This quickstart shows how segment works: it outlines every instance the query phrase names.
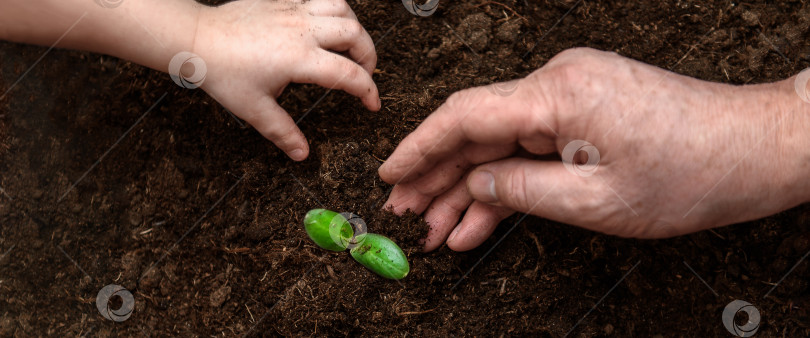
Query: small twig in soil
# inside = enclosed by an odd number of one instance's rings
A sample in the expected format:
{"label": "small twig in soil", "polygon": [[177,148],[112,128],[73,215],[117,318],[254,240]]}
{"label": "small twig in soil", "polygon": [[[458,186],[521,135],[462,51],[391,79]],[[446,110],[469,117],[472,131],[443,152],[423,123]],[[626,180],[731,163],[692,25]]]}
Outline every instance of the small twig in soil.
{"label": "small twig in soil", "polygon": [[255,320],[248,306],[246,305],[248,304],[244,304],[251,318],[251,322],[255,322]]}
{"label": "small twig in soil", "polygon": [[255,209],[254,207],[254,217],[253,224],[258,224],[259,214],[259,208],[261,203],[261,199],[258,204],[257,202]]}
{"label": "small twig in soil", "polygon": [[233,254],[249,252],[250,250],[250,248],[246,247],[235,248],[231,249],[231,248],[224,247],[221,249],[227,253],[232,254]]}
{"label": "small twig in soil", "polygon": [[473,7],[481,7],[486,5],[493,4],[501,6],[507,9],[511,12],[512,12],[514,16],[518,17],[528,24],[529,22],[526,18],[522,16],[513,9],[510,7],[502,3],[495,1],[488,1],[475,6]]}
{"label": "small twig in soil", "polygon": [[530,238],[531,237],[532,238],[535,244],[539,255],[539,260],[544,254],[544,248],[541,244],[538,238],[533,232],[529,231],[527,231]]}
{"label": "small twig in soil", "polygon": [[147,299],[154,305],[158,305],[158,303],[150,296],[145,293],[139,292],[138,295]]}
{"label": "small twig in soil", "polygon": [[702,43],[704,38],[710,34],[715,30],[715,28],[711,28],[710,30],[701,37],[699,41],[692,45],[690,47],[687,51],[669,70],[672,70],[688,57],[689,54],[696,48],[697,48],[698,44]]}
{"label": "small twig in soil", "polygon": [[384,163],[385,161],[379,158],[372,154],[369,155],[381,163]]}
{"label": "small twig in soil", "polygon": [[726,238],[718,233],[712,229],[709,229],[709,233],[710,232],[723,240],[726,240]]}
{"label": "small twig in soil", "polygon": [[409,311],[405,312],[397,313],[398,316],[415,315],[419,315],[432,312],[436,310],[438,307],[432,309],[423,311]]}
{"label": "small twig in soil", "polygon": [[513,271],[514,270],[518,268],[518,267],[522,262],[526,255],[524,251],[519,258],[517,260],[512,266]]}

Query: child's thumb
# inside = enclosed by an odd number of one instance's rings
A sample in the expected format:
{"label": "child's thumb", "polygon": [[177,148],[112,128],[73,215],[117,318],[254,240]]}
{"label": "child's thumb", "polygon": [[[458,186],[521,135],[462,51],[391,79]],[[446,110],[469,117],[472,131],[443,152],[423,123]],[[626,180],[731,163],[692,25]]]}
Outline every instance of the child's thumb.
{"label": "child's thumb", "polygon": [[253,118],[247,120],[258,132],[271,141],[291,158],[296,161],[302,161],[308,156],[309,148],[305,137],[294,121],[286,111],[271,97],[267,96],[257,102],[256,113],[252,114]]}

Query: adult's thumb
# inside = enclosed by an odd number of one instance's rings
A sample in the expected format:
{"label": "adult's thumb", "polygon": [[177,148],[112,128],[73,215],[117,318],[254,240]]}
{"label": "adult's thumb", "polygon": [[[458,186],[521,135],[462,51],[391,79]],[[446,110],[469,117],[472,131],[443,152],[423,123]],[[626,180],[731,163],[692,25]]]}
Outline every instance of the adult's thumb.
{"label": "adult's thumb", "polygon": [[518,158],[511,158],[481,165],[474,169],[468,177],[467,182],[468,191],[475,200],[486,203],[505,207],[517,211],[536,215],[563,222],[573,221],[572,217],[580,202],[593,198],[592,189],[589,185],[595,179],[579,176],[567,170],[561,161],[541,161]]}

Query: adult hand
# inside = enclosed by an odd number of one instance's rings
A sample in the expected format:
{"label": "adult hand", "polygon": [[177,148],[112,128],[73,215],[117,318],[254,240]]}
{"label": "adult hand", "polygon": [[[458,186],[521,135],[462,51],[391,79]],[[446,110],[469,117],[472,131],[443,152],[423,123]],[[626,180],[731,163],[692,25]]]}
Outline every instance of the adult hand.
{"label": "adult hand", "polygon": [[[759,218],[808,201],[807,169],[810,165],[808,134],[810,107],[796,96],[792,79],[771,84],[736,86],[707,82],[679,75],[611,53],[585,49],[572,49],[559,54],[540,69],[516,83],[468,89],[454,94],[410,135],[406,137],[378,171],[383,180],[395,186],[386,204],[399,214],[407,209],[423,214],[430,227],[424,250],[431,251],[446,241],[452,250],[463,251],[476,247],[489,237],[498,223],[516,210],[601,232],[625,237],[654,238],[667,237]],[[515,156],[520,152],[540,155],[558,153],[564,160],[544,160]]]}
{"label": "adult hand", "polygon": [[324,87],[340,89],[360,98],[368,109],[378,111],[381,104],[377,88],[371,77],[376,64],[376,52],[371,38],[358,21],[348,4],[343,0],[313,0],[309,1],[235,1],[219,7],[201,9],[193,50],[207,63],[207,73],[202,88],[235,114],[246,121],[295,160],[303,160],[308,156],[309,148],[305,137],[285,110],[277,104],[276,99],[290,82],[317,84]]}

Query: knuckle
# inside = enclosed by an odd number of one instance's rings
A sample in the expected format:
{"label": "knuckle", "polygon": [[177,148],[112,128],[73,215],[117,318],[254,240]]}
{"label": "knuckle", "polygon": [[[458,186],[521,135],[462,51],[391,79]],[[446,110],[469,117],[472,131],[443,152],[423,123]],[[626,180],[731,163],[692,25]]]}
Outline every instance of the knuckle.
{"label": "knuckle", "polygon": [[345,75],[346,79],[356,79],[360,74],[360,66],[352,62],[346,62],[344,66],[343,67],[343,71]]}
{"label": "knuckle", "polygon": [[460,91],[457,91],[453,93],[446,99],[445,104],[446,105],[453,107],[455,107],[459,106],[460,102],[463,102],[464,98],[464,90]]}
{"label": "knuckle", "polygon": [[295,135],[295,130],[296,126],[286,123],[282,120],[272,118],[270,114],[258,107],[252,109],[245,118],[245,121],[251,125],[262,135],[266,138],[276,143],[290,139]]}
{"label": "knuckle", "polygon": [[607,60],[610,60],[619,55],[615,52],[603,51],[587,47],[577,47],[575,48],[571,48],[559,53],[552,58],[548,63],[550,65],[564,64],[573,63],[582,65],[595,64],[600,64]]}
{"label": "knuckle", "polygon": [[[551,59],[546,65],[530,75],[533,81],[539,84],[538,96],[544,98],[543,102],[560,105],[569,105],[575,103],[570,101],[577,101],[579,105],[591,107],[600,101],[595,99],[603,96],[610,87],[603,84],[614,77],[610,72],[615,72],[618,66],[616,55],[612,53],[600,51],[589,48],[574,48],[563,51]],[[549,95],[545,93],[554,93]]]}
{"label": "knuckle", "polygon": [[573,48],[570,48],[563,51],[554,56],[550,62],[556,62],[566,60],[574,59],[578,59],[586,57],[600,53],[601,52],[593,48],[585,47],[577,47]]}
{"label": "knuckle", "polygon": [[455,111],[459,108],[470,107],[474,103],[473,100],[476,96],[471,92],[477,88],[469,88],[455,92],[449,96],[445,102],[445,105],[452,109],[449,111]]}
{"label": "knuckle", "polygon": [[274,141],[278,140],[282,138],[284,134],[284,130],[278,125],[273,123],[265,123],[264,121],[257,126],[258,131],[267,138]]}
{"label": "knuckle", "polygon": [[356,20],[350,19],[352,20],[347,20],[347,22],[345,26],[344,27],[344,32],[350,37],[355,38],[361,36],[365,31],[362,25]]}
{"label": "knuckle", "polygon": [[532,196],[529,192],[530,189],[527,186],[527,173],[524,166],[517,166],[509,175],[505,183],[506,185],[505,193],[508,195],[504,197],[509,201],[512,207],[525,212],[531,212],[530,208],[537,202],[533,199],[539,199],[541,196]]}
{"label": "knuckle", "polygon": [[417,188],[420,193],[426,196],[434,197],[439,195],[445,191],[446,187],[439,182],[430,182],[431,184],[422,184]]}
{"label": "knuckle", "polygon": [[578,215],[582,223],[587,224],[598,224],[613,216],[609,210],[619,210],[612,206],[608,206],[605,201],[613,200],[607,191],[603,189],[587,189],[576,195],[568,195],[567,204],[573,215]]}
{"label": "knuckle", "polygon": [[286,145],[290,143],[294,140],[296,134],[294,130],[295,126],[289,126],[278,124],[273,123],[269,123],[267,126],[263,127],[263,130],[260,130],[261,134],[272,141],[280,147],[284,147]]}
{"label": "knuckle", "polygon": [[544,68],[548,68],[557,75],[561,76],[565,79],[569,79],[573,80],[581,78],[589,73],[602,69],[609,53],[585,47],[579,47],[566,50],[553,57]]}
{"label": "knuckle", "polygon": [[349,4],[344,0],[334,0],[332,4],[338,12],[344,14],[348,14],[353,12]]}
{"label": "knuckle", "polygon": [[376,67],[378,59],[378,57],[375,51],[372,48],[372,52],[368,53],[367,59],[368,57],[368,63],[370,67],[372,72]]}
{"label": "knuckle", "polygon": [[254,107],[247,109],[231,109],[234,114],[242,119],[246,122],[258,129],[258,126],[262,126],[262,114],[261,110],[256,107]]}
{"label": "knuckle", "polygon": [[644,219],[633,215],[631,210],[613,193],[607,189],[601,188],[595,188],[577,196],[576,199],[571,201],[574,206],[572,210],[582,225],[587,227],[608,234],[628,238],[649,238],[654,237],[654,227]]}
{"label": "knuckle", "polygon": [[585,63],[580,59],[568,59],[554,63],[550,63],[548,69],[546,69],[554,83],[559,87],[575,87],[573,88],[581,87],[590,77],[590,71]]}

